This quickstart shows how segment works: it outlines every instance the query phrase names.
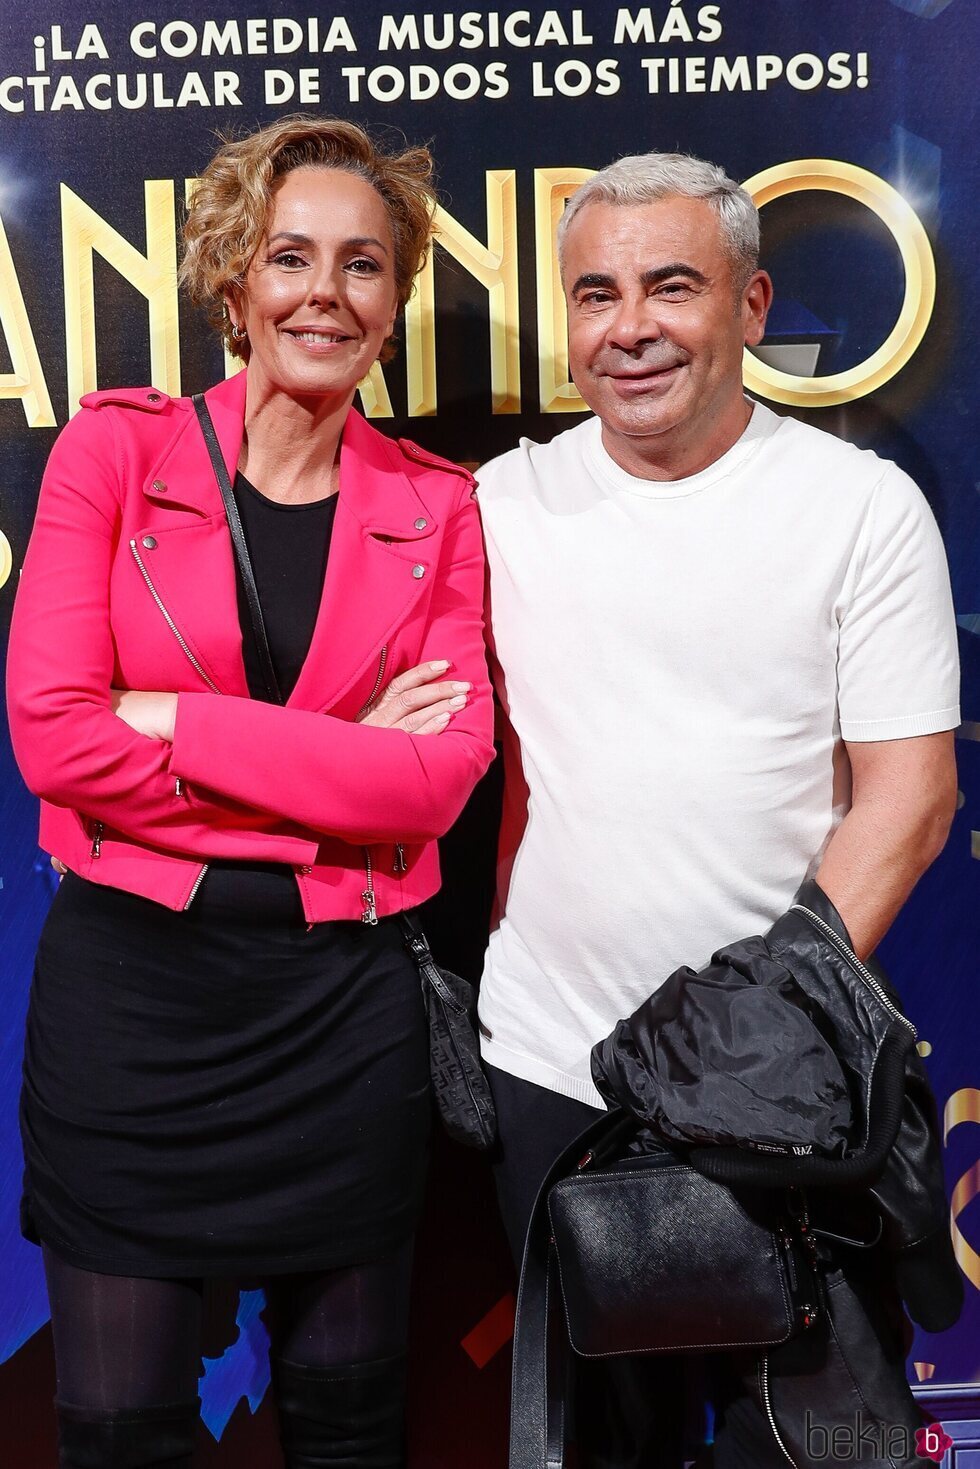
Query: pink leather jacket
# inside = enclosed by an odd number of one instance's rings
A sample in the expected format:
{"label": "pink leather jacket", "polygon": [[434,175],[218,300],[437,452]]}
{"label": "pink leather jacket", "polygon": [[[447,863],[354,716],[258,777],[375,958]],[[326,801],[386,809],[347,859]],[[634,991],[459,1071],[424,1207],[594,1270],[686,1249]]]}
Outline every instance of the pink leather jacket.
{"label": "pink leather jacket", "polygon": [[[309,655],[285,708],[249,699],[243,663],[232,546],[205,444],[190,400],[142,389],[89,394],[51,452],[14,611],[8,658],[8,708],[15,753],[28,786],[42,798],[40,843],[82,876],[181,909],[190,905],[210,858],[283,863],[294,868],[308,922],[391,914],[429,897],[440,885],[435,839],[450,827],[492,757],[492,704],[483,645],[483,551],[471,476],[407,441],[391,442],[351,410],[342,436],[340,493],[324,592]],[[451,675],[474,685],[467,706],[441,735],[418,736],[356,723],[358,712],[397,672],[436,657],[452,660]],[[110,687],[178,692],[173,746],[138,735],[110,711]],[[228,470],[233,476],[243,435],[245,372],[206,394]]]}

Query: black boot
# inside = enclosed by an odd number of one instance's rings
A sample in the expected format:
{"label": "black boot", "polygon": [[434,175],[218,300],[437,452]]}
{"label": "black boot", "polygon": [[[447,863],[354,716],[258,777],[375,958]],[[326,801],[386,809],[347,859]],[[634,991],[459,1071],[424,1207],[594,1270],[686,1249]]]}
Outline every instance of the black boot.
{"label": "black boot", "polygon": [[286,1469],[404,1469],[404,1417],[406,1367],[404,1355],[379,1360],[327,1368],[313,1368],[278,1360],[272,1366],[273,1387],[278,1410]]}
{"label": "black boot", "polygon": [[59,1431],[59,1469],[152,1469],[190,1469],[200,1407],[199,1398],[191,1402],[122,1410],[100,1410],[79,1407],[56,1400]]}

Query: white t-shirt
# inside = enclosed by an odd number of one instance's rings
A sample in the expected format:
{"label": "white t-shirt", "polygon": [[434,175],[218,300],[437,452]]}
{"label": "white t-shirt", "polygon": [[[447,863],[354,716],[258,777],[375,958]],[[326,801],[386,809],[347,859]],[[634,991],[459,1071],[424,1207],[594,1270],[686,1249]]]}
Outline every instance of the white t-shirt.
{"label": "white t-shirt", "polygon": [[590,1049],[683,963],[700,968],[718,946],[762,931],[786,909],[801,881],[812,872],[849,804],[850,772],[842,742],[892,739],[944,731],[959,723],[955,624],[944,552],[934,519],[913,481],[889,462],[756,404],[746,432],[726,455],[698,475],[668,483],[633,478],[608,456],[593,418],[541,446],[526,440],[479,471],[479,495],[487,542],[498,689],[508,718],[505,813],[498,873],[498,921],[490,941],[479,1002],[484,1056],[495,1067],[595,1106],[603,1105],[590,1079]]}

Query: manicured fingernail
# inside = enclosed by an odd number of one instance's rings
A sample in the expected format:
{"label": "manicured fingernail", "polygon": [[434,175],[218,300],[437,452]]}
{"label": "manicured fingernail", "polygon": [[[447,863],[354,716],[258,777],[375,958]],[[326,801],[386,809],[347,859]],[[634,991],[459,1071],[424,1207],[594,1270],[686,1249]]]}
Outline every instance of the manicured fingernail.
{"label": "manicured fingernail", "polygon": [[453,698],[449,701],[450,709],[456,710],[465,707],[467,701],[466,700],[465,696],[460,695]]}
{"label": "manicured fingernail", "polygon": [[469,682],[459,681],[455,681],[450,685],[455,693],[464,693],[469,692],[472,686]]}
{"label": "manicured fingernail", "polygon": [[450,662],[447,660],[436,660],[431,663],[431,669],[439,671],[444,671],[450,667]]}
{"label": "manicured fingernail", "polygon": [[440,726],[445,726],[449,721],[451,717],[449,713],[444,713],[435,717],[433,721],[434,724]]}

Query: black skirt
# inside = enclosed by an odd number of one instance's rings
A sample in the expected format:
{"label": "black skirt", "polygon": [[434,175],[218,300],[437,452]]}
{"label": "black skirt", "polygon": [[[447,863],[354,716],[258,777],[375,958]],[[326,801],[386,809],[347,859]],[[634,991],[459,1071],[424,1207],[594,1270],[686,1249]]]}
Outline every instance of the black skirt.
{"label": "black skirt", "polygon": [[293,876],[285,869],[261,882],[254,904],[226,906],[221,881],[206,878],[189,911],[177,913],[141,898],[68,875],[60,886],[41,937],[30,1001],[21,1112],[25,1156],[24,1233],[82,1268],[111,1274],[144,1276],[255,1275],[326,1269],[378,1258],[412,1235],[420,1211],[430,1113],[427,1028],[416,970],[395,923],[326,922],[306,930]]}

